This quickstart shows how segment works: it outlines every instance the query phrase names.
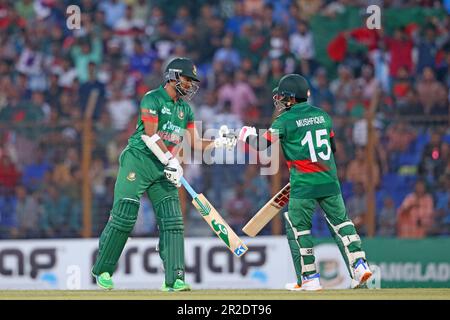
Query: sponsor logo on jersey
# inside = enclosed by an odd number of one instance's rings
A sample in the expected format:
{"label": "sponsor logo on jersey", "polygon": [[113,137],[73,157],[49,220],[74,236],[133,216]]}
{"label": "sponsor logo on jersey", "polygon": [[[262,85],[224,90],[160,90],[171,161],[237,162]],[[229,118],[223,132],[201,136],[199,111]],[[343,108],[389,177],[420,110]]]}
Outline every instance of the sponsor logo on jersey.
{"label": "sponsor logo on jersey", "polygon": [[148,109],[142,109],[142,112],[143,114],[148,113],[153,115],[157,115],[157,111],[156,110]]}
{"label": "sponsor logo on jersey", "polygon": [[162,129],[164,131],[172,131],[177,133],[180,134],[182,133],[184,129],[174,124],[170,121],[167,121],[167,122],[163,124]]}
{"label": "sponsor logo on jersey", "polygon": [[171,113],[170,109],[165,106],[164,105],[161,111],[162,115],[163,114],[171,115]]}
{"label": "sponsor logo on jersey", "polygon": [[179,144],[182,142],[182,138],[181,136],[177,134],[159,130],[157,133],[158,133],[162,140],[170,142],[178,145]]}
{"label": "sponsor logo on jersey", "polygon": [[129,172],[128,177],[127,175],[127,180],[131,181],[132,182],[136,180],[136,176],[135,172]]}

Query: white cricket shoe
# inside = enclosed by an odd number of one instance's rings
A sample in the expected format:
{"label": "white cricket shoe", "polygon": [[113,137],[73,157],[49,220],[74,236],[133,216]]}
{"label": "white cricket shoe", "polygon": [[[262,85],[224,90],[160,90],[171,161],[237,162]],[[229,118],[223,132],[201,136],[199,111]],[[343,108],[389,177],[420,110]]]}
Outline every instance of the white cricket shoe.
{"label": "white cricket shoe", "polygon": [[363,259],[359,259],[355,265],[354,268],[354,279],[352,279],[351,286],[352,289],[357,288],[359,288],[366,283],[366,282],[372,275],[372,273],[367,263]]}
{"label": "white cricket shoe", "polygon": [[312,275],[306,276],[302,276],[302,284],[301,286],[296,283],[289,283],[285,285],[285,289],[292,291],[315,291],[322,290],[322,287],[320,283],[320,275],[321,274],[317,273]]}

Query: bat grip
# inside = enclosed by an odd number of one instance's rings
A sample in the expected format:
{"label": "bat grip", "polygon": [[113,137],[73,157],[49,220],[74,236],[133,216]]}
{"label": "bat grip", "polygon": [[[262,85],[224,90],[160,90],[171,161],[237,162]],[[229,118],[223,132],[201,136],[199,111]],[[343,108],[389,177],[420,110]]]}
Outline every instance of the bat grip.
{"label": "bat grip", "polygon": [[181,178],[180,180],[182,184],[191,196],[192,198],[196,198],[198,195],[185,179],[186,178],[182,177]]}

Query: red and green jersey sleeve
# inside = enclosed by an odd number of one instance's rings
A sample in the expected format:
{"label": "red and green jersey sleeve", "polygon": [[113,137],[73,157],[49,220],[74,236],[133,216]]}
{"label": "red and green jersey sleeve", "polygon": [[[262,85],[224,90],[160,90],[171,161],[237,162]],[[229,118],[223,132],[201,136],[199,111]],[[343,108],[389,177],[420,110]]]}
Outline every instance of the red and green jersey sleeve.
{"label": "red and green jersey sleeve", "polygon": [[273,143],[281,138],[281,139],[285,136],[285,132],[284,123],[280,118],[280,116],[275,119],[268,131],[264,133],[264,138]]}
{"label": "red and green jersey sleeve", "polygon": [[321,109],[312,106],[305,102],[296,105],[279,116],[274,122],[271,128],[272,139],[276,131],[278,134],[283,152],[290,170],[291,190],[291,196],[295,198],[317,198],[325,196],[339,194],[340,190],[334,158],[331,148],[330,138],[334,135],[332,128],[332,121],[328,114]]}
{"label": "red and green jersey sleeve", "polygon": [[144,122],[147,121],[155,123],[158,123],[158,119],[160,110],[160,104],[157,99],[155,95],[146,94],[143,98],[140,105],[140,120]]}
{"label": "red and green jersey sleeve", "polygon": [[193,128],[194,126],[194,120],[195,122],[194,114],[191,108],[189,106],[188,110],[187,121],[187,128],[190,129],[188,128]]}

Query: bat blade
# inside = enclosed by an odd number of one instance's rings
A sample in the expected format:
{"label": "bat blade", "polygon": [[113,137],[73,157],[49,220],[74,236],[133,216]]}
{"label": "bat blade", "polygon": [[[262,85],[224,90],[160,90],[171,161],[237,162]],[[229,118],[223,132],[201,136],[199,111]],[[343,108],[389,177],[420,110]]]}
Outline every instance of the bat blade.
{"label": "bat blade", "polygon": [[211,204],[206,198],[203,194],[198,194],[198,196],[193,199],[192,202],[195,208],[199,211],[202,216],[206,221],[214,232],[237,257],[241,256],[247,252],[248,248],[225,221],[215,208]]}
{"label": "bat blade", "polygon": [[290,185],[289,183],[282,189],[259,210],[248,222],[242,229],[244,233],[251,237],[255,237],[280,211],[289,200]]}

